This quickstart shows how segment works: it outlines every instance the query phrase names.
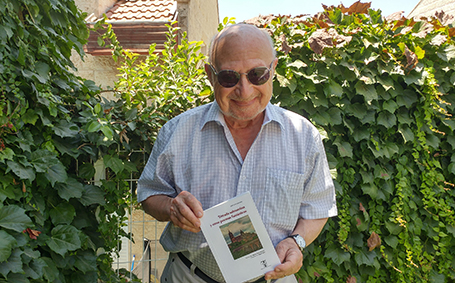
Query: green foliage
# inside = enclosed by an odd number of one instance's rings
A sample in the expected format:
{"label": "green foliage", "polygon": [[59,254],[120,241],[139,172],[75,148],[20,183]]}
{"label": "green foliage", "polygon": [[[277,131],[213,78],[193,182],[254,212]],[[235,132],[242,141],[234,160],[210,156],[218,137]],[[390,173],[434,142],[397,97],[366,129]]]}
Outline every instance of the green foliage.
{"label": "green foliage", "polygon": [[181,33],[180,28],[175,27],[175,23],[168,25],[167,40],[162,51],[156,50],[156,43],[151,45],[147,56],[141,56],[121,47],[110,25],[106,25],[104,21],[100,21],[96,27],[107,27],[100,43],[104,44],[106,38],[110,43],[110,47],[113,51],[114,60],[123,59],[122,64],[119,70],[119,78],[114,87],[114,91],[125,103],[123,110],[134,124],[133,135],[139,135],[139,141],[148,141],[150,145],[153,143],[160,128],[165,122],[189,109],[200,105],[209,101],[211,89],[203,67],[206,56],[200,52],[203,42],[199,41],[189,42],[185,32]]}
{"label": "green foliage", "polygon": [[[103,102],[97,95],[99,89],[90,81],[83,81],[72,73],[74,67],[70,59],[72,50],[83,56],[82,47],[88,36],[88,31],[83,20],[84,16],[71,0],[52,1],[48,0],[0,0],[0,209],[0,281],[5,282],[115,282],[126,281],[119,278],[111,268],[112,252],[116,251],[122,229],[118,229],[118,223],[124,220],[128,204],[125,200],[131,194],[128,184],[123,181],[134,171],[136,166],[127,157],[119,158],[118,149],[125,142],[120,139],[125,115],[119,111],[124,103]],[[95,165],[100,158],[106,160],[106,179],[94,184]]]}
{"label": "green foliage", "polygon": [[332,7],[326,9],[324,14],[305,20],[278,17],[262,24],[273,33],[279,58],[274,85],[274,101],[309,118],[328,137],[324,140],[330,167],[336,170],[336,185],[339,216],[335,221],[330,221],[322,235],[305,251],[303,267],[299,273],[304,282],[436,282],[452,282],[455,278],[455,256],[455,168],[455,44],[452,37],[455,33],[455,27],[442,25],[439,18],[431,18],[418,23],[411,19],[385,20],[380,11],[368,10],[353,13]]}
{"label": "green foliage", "polygon": [[221,23],[219,23],[217,31],[219,32],[224,29],[224,28],[230,24],[235,24],[236,22],[235,23],[235,18],[233,17],[225,17]]}

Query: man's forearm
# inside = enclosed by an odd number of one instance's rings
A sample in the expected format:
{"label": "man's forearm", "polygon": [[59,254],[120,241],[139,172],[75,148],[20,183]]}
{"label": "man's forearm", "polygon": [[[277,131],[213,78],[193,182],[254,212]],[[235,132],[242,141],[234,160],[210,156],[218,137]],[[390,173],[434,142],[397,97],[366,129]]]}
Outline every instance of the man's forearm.
{"label": "man's forearm", "polygon": [[307,246],[313,242],[319,235],[322,230],[328,219],[329,218],[315,219],[304,219],[300,218],[298,221],[296,226],[292,234],[298,234],[304,238]]}
{"label": "man's forearm", "polygon": [[148,198],[142,202],[142,206],[145,212],[155,218],[156,220],[161,221],[170,221],[170,205],[172,198],[166,195],[155,195]]}

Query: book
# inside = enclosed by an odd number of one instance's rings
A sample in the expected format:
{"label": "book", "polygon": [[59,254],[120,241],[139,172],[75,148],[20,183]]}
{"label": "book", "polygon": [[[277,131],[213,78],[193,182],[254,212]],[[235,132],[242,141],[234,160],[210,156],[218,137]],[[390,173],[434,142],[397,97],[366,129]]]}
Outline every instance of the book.
{"label": "book", "polygon": [[267,232],[250,193],[246,192],[226,201],[205,210],[201,222],[201,229],[216,260],[226,282],[229,283],[236,283],[248,281],[263,276],[266,272],[271,271],[280,263],[278,256]]}

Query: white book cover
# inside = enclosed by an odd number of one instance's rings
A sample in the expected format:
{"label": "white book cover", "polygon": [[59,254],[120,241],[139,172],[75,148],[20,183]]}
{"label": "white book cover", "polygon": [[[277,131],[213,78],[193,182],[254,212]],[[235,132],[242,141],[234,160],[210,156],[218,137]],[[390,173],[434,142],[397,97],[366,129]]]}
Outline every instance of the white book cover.
{"label": "white book cover", "polygon": [[201,219],[201,229],[227,283],[236,283],[248,281],[262,276],[269,271],[272,271],[280,262],[278,256],[267,232],[250,193],[246,192],[236,197],[214,206],[204,211],[204,215]]}

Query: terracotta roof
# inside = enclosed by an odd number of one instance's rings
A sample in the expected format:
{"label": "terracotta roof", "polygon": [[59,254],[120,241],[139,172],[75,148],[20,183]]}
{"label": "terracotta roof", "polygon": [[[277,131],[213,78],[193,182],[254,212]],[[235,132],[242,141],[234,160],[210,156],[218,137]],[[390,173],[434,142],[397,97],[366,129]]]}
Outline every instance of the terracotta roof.
{"label": "terracotta roof", "polygon": [[[168,29],[165,25],[177,19],[176,6],[178,1],[174,0],[119,0],[114,6],[105,12],[120,44],[124,48],[140,54],[148,54],[149,47],[152,43],[156,43],[156,53],[162,52],[166,39],[166,33]],[[107,46],[101,47],[97,44],[98,33],[91,32],[87,43],[84,47],[85,52],[94,55],[110,55],[112,51]],[[92,27],[95,22],[103,17],[89,16],[86,20],[89,27]]]}
{"label": "terracotta roof", "polygon": [[[134,21],[164,21],[169,22],[173,20],[175,16],[177,1],[175,0],[120,0],[111,8],[105,12],[106,15],[111,23],[115,22]],[[86,20],[89,22],[95,22],[98,17],[90,17]]]}

